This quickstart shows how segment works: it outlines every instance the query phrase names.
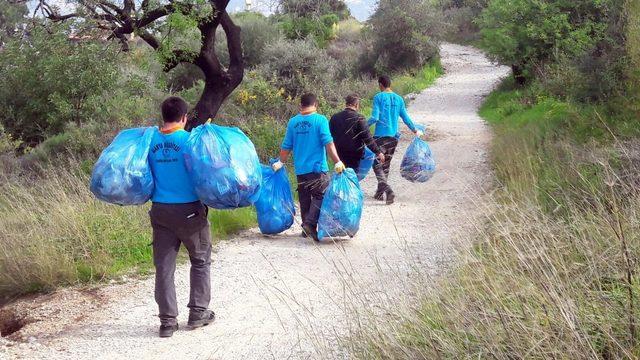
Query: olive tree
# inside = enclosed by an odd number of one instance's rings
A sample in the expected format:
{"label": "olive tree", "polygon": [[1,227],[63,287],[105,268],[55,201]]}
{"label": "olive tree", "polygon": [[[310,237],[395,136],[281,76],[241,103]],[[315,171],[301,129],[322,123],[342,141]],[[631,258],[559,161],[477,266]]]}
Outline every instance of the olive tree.
{"label": "olive tree", "polygon": [[[244,66],[241,41],[241,29],[234,22],[226,10],[229,0],[127,0],[74,0],[75,10],[64,14],[54,5],[45,0],[40,0],[35,10],[42,13],[45,17],[54,22],[73,21],[75,26],[104,32],[111,39],[117,40],[124,51],[128,51],[131,43],[139,38],[157,52],[167,73],[181,63],[190,63],[200,68],[205,78],[203,90],[187,125],[189,129],[215,116],[224,101],[242,81],[244,74]],[[228,66],[224,66],[219,59],[215,46],[218,27],[221,27],[226,37],[229,60]]]}

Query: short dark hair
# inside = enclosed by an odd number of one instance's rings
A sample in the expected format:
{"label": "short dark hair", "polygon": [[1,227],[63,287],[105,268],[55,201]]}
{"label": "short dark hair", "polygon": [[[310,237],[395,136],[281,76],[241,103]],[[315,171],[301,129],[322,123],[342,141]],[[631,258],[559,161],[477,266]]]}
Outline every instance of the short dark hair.
{"label": "short dark hair", "polygon": [[391,85],[391,80],[389,76],[383,75],[384,76],[380,76],[378,80],[378,83],[385,88],[389,88]]}
{"label": "short dark hair", "polygon": [[316,105],[317,101],[317,96],[311,93],[307,93],[303,95],[302,94],[300,101],[300,105],[303,107],[307,107],[311,106]]}
{"label": "short dark hair", "polygon": [[345,102],[347,106],[353,106],[358,105],[360,101],[360,97],[358,95],[354,94],[350,94],[345,97]]}
{"label": "short dark hair", "polygon": [[183,116],[187,114],[188,110],[188,105],[186,101],[179,97],[175,96],[171,96],[162,102],[161,107],[162,117],[164,122],[175,122],[179,121]]}

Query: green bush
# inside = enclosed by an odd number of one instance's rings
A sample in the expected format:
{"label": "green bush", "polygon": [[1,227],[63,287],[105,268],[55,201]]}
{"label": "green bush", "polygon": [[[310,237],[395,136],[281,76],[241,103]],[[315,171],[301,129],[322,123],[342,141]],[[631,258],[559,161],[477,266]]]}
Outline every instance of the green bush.
{"label": "green bush", "polygon": [[101,123],[130,124],[135,117],[146,115],[141,109],[147,109],[148,96],[146,92],[147,80],[135,73],[123,74],[124,62],[115,49],[93,41],[71,41],[67,30],[58,25],[48,30],[42,27],[34,27],[26,40],[10,40],[0,54],[0,108],[4,109],[0,121],[8,132],[28,146],[34,146],[49,137],[63,132],[69,123],[79,127],[92,122]]}
{"label": "green bush", "polygon": [[298,17],[317,17],[329,14],[335,14],[340,20],[349,18],[350,14],[349,8],[344,1],[338,0],[327,0],[323,1],[309,0],[282,0],[280,3],[280,9],[282,13],[294,15]]}
{"label": "green bush", "polygon": [[[547,64],[562,64],[575,65],[584,76],[597,75],[587,84],[596,84],[604,78],[612,77],[602,89],[581,89],[587,93],[604,94],[612,89],[612,84],[620,80],[616,75],[602,73],[609,71],[615,72],[615,66],[610,66],[620,55],[618,50],[619,28],[622,2],[610,0],[593,0],[534,2],[523,0],[492,0],[479,18],[484,47],[501,62],[511,65],[516,79],[521,84],[533,78],[544,78]],[[563,67],[558,73],[565,72]]]}
{"label": "green bush", "polygon": [[337,32],[337,25],[339,21],[339,16],[332,14],[329,14],[318,17],[302,17],[290,16],[284,17],[280,23],[281,26],[287,39],[294,40],[305,40],[303,39],[313,38],[318,46],[325,47],[329,41],[335,39]]}
{"label": "green bush", "polygon": [[363,59],[361,69],[366,72],[375,73],[397,72],[421,67],[437,56],[439,51],[439,42],[444,35],[445,29],[441,12],[429,2],[406,0],[393,1],[389,0],[380,0],[377,9],[369,21],[369,36],[372,46],[370,51],[364,55],[370,59]]}
{"label": "green bush", "polygon": [[292,41],[280,40],[268,45],[264,55],[264,61],[258,69],[263,77],[272,81],[277,88],[283,88],[290,97],[295,98],[307,91],[314,91],[319,84],[330,84],[334,81],[337,67],[335,60],[328,56],[326,51],[317,47],[313,42],[306,40],[300,40]]}
{"label": "green bush", "polygon": [[[260,64],[262,61],[265,48],[268,44],[275,42],[283,37],[281,29],[272,19],[268,18],[261,14],[252,12],[242,12],[232,15],[234,22],[241,28],[242,34],[241,38],[243,51],[243,58],[245,62],[245,66],[250,69]],[[226,41],[226,37],[223,31],[219,29],[216,40],[216,50],[222,63],[228,66],[229,58]]]}

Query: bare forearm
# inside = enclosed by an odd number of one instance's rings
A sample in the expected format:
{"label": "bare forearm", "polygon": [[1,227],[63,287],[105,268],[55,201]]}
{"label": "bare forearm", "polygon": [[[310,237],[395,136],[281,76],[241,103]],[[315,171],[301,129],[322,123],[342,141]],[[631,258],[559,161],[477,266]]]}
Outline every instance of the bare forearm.
{"label": "bare forearm", "polygon": [[327,153],[334,163],[336,163],[340,162],[339,156],[338,156],[336,148],[333,142],[331,142],[325,146]]}
{"label": "bare forearm", "polygon": [[282,149],[280,151],[280,160],[283,164],[284,163],[288,160],[289,154],[290,156],[291,151]]}

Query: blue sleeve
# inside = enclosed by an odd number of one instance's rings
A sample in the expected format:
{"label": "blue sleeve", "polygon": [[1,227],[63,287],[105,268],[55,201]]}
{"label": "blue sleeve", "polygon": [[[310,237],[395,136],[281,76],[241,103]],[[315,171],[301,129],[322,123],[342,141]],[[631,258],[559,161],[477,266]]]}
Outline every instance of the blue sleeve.
{"label": "blue sleeve", "polygon": [[373,100],[373,105],[372,114],[370,118],[367,123],[368,127],[374,124],[379,120],[380,112],[380,108],[378,104],[378,96],[375,96]]}
{"label": "blue sleeve", "polygon": [[284,139],[281,146],[282,149],[285,150],[291,151],[293,148],[293,131],[291,131],[290,121],[287,127]]}
{"label": "blue sleeve", "polygon": [[405,103],[403,98],[401,101],[402,105],[400,111],[400,116],[403,121],[411,130],[415,132],[416,130],[415,124],[414,124],[412,120],[407,113]]}
{"label": "blue sleeve", "polygon": [[319,131],[322,144],[324,146],[334,141],[330,131],[329,122],[326,118],[327,117],[322,117],[318,119],[319,123]]}

